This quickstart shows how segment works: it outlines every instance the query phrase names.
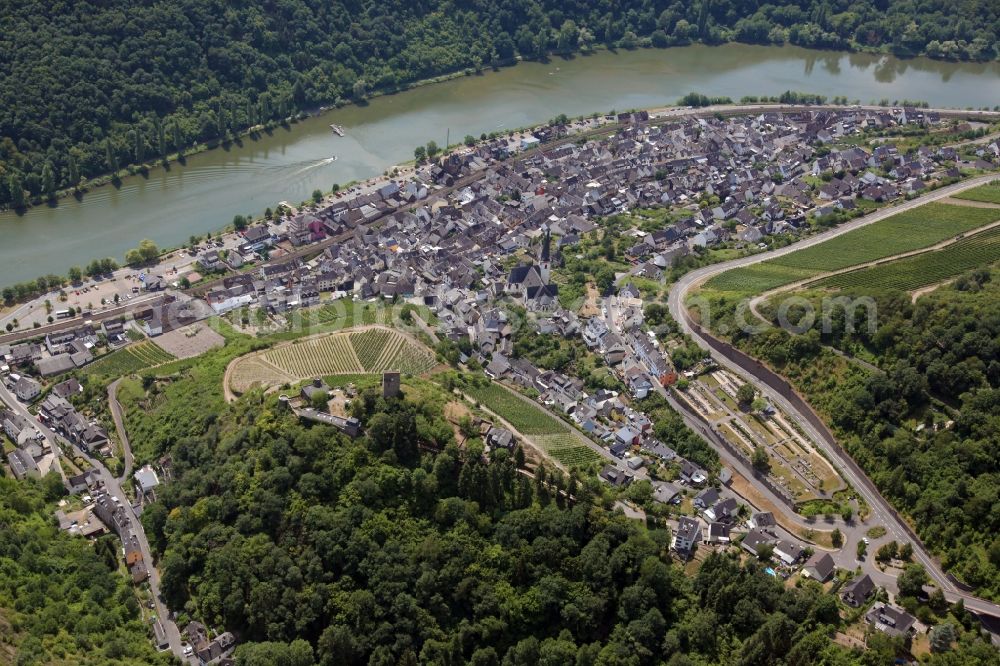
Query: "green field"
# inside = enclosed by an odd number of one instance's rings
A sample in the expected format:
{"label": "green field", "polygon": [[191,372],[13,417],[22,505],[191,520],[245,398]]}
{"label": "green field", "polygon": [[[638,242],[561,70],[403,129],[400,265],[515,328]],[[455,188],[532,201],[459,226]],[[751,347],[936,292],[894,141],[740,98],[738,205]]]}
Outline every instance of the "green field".
{"label": "green field", "polygon": [[151,341],[146,340],[113,352],[102,357],[86,367],[84,371],[89,374],[116,377],[133,374],[145,369],[175,360],[174,356],[168,353]]}
{"label": "green field", "polygon": [[580,466],[588,464],[600,458],[599,454],[590,447],[583,443],[580,436],[574,433],[563,433],[565,434],[535,436],[535,440],[544,451],[553,458],[567,467]]}
{"label": "green field", "polygon": [[709,280],[704,287],[711,290],[759,293],[826,272],[833,271],[930,246],[957,235],[965,233],[1000,219],[1000,209],[987,209],[937,203],[930,203],[857,229],[816,245],[761,263],[728,271]]}
{"label": "green field", "polygon": [[550,457],[567,467],[584,465],[600,458],[599,454],[586,444],[582,435],[574,431],[566,424],[532,402],[522,399],[501,385],[491,383],[483,387],[470,386],[465,388],[465,392],[486,408],[495,413],[508,422],[523,435],[528,436]]}
{"label": "green field", "polygon": [[1000,181],[994,181],[994,182],[971,189],[953,196],[954,198],[980,202],[1000,204]]}
{"label": "green field", "polygon": [[520,398],[501,386],[494,384],[490,384],[484,387],[469,387],[464,390],[478,402],[506,420],[524,435],[553,435],[566,433],[568,426],[536,405]]}
{"label": "green field", "polygon": [[1000,261],[1000,227],[995,227],[963,239],[945,248],[871,267],[829,277],[808,286],[843,289],[870,288],[882,288],[908,291],[945,281],[968,271]]}

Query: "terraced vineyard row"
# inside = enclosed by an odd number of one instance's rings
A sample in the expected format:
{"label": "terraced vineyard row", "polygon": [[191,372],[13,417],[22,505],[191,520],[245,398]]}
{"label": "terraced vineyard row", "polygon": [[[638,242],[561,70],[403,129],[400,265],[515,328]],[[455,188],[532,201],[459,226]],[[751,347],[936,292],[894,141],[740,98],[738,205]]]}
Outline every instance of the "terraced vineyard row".
{"label": "terraced vineyard row", "polygon": [[326,337],[303,341],[299,343],[277,348],[264,354],[264,358],[279,368],[294,376],[302,378],[325,375],[363,372],[365,369],[359,361],[346,335],[332,335]]}
{"label": "terraced vineyard row", "polygon": [[566,433],[568,426],[535,405],[519,398],[501,386],[492,383],[484,387],[470,387],[464,390],[486,408],[502,417],[524,435],[554,435]]}
{"label": "terraced vineyard row", "polygon": [[363,369],[367,371],[374,371],[386,347],[390,342],[390,332],[382,329],[371,329],[358,333],[351,333],[350,342]]}
{"label": "terraced vineyard row", "polygon": [[122,376],[136,373],[148,368],[172,361],[176,358],[149,340],[145,340],[108,354],[86,367],[85,371],[89,374],[111,376]]}
{"label": "terraced vineyard row", "polygon": [[533,439],[553,458],[567,467],[580,466],[588,464],[600,458],[598,453],[581,441],[581,437],[573,433],[564,433],[566,434],[538,436]]}
{"label": "terraced vineyard row", "polygon": [[828,288],[845,289],[873,287],[908,291],[947,280],[968,271],[1000,261],[1000,227],[996,227],[963,239],[940,250],[905,258],[899,260],[830,277],[809,285]]}
{"label": "terraced vineyard row", "polygon": [[830,271],[837,270],[934,245],[949,238],[975,229],[1000,219],[1000,209],[979,208],[939,203],[929,203],[912,210],[906,211],[838,236],[827,241],[771,260],[731,270],[710,279],[705,285],[707,289],[748,293],[759,293]]}
{"label": "terraced vineyard row", "polygon": [[417,375],[430,370],[436,363],[434,356],[429,352],[410,344],[406,344],[401,347],[396,355],[389,363],[388,368],[399,370],[400,372]]}

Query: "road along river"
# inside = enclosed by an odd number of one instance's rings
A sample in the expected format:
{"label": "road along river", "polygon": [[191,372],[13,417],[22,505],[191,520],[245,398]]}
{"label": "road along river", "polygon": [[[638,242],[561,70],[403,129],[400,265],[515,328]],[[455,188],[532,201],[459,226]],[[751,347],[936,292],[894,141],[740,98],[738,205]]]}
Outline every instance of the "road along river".
{"label": "road along river", "polygon": [[[190,156],[185,164],[153,169],[147,177],[126,178],[119,190],[109,185],[89,192],[79,201],[64,198],[56,207],[39,206],[22,215],[0,213],[0,286],[31,279],[46,273],[66,274],[68,267],[111,255],[119,259],[142,238],[151,238],[162,246],[180,245],[192,235],[224,227],[236,214],[259,213],[283,200],[297,202],[308,199],[314,189],[329,190],[333,184],[372,177],[412,157],[413,147],[432,139],[442,145],[449,134],[454,144],[466,136],[536,124],[562,113],[572,116],[607,110],[664,106],[690,91],[740,98],[745,95],[775,95],[789,89],[855,99],[860,101],[918,99],[940,107],[992,106],[997,103],[995,92],[1000,81],[1000,63],[957,63],[780,47],[733,45],[609,52],[542,63],[528,62],[478,76],[468,76],[374,99],[364,107],[349,106],[229,147]],[[340,138],[328,128],[332,122],[344,126],[347,136]]]}
{"label": "road along river", "polygon": [[705,267],[686,274],[671,288],[668,300],[670,312],[684,332],[710,351],[713,358],[722,365],[750,379],[755,386],[793,418],[819,446],[871,508],[875,523],[885,525],[894,540],[913,543],[915,559],[924,566],[930,576],[943,590],[947,599],[952,602],[961,598],[968,610],[1000,619],[1000,606],[962,591],[946,576],[940,565],[926,549],[913,531],[881,495],[862,470],[839,445],[828,428],[802,397],[797,394],[785,380],[755,360],[705,332],[689,315],[685,303],[692,290],[712,277],[728,270],[771,259],[812,246],[897,213],[949,196],[961,191],[996,179],[996,174],[991,174],[942,188],[896,206],[889,207],[786,247]]}

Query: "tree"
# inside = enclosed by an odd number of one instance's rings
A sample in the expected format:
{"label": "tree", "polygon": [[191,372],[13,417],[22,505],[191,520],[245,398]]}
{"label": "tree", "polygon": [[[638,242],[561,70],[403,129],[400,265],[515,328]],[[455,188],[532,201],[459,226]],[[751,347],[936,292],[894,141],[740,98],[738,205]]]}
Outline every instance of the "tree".
{"label": "tree", "polygon": [[908,561],[912,558],[913,552],[913,547],[911,543],[907,542],[900,545],[897,556],[899,560]]}
{"label": "tree", "polygon": [[929,578],[923,566],[916,563],[911,563],[906,566],[896,581],[900,596],[913,597],[915,598],[923,596],[923,586],[929,583]]}
{"label": "tree", "polygon": [[758,413],[761,413],[768,407],[769,403],[762,397],[754,398],[751,404],[751,410]]}
{"label": "tree", "polygon": [[876,560],[885,563],[895,558],[898,552],[898,544],[894,541],[890,541],[879,548],[876,554]]}
{"label": "tree", "polygon": [[105,158],[108,171],[114,174],[118,172],[118,163],[114,148],[109,137],[105,142],[106,153]]}
{"label": "tree", "polygon": [[867,544],[862,540],[858,540],[856,550],[857,560],[863,560],[867,552]]}
{"label": "tree", "polygon": [[165,129],[162,121],[158,116],[154,118],[154,126],[157,139],[157,147],[159,156],[165,159],[167,155],[167,142]]}
{"label": "tree", "polygon": [[82,271],[80,267],[74,266],[69,269],[68,274],[69,279],[71,283],[76,284],[80,283],[82,279]]}
{"label": "tree", "polygon": [[26,201],[24,189],[22,181],[16,174],[12,174],[9,178],[9,184],[11,207],[14,209],[21,209],[25,207]]}
{"label": "tree", "polygon": [[327,392],[323,390],[313,392],[311,399],[312,407],[318,411],[325,411],[329,400],[329,396]]}
{"label": "tree", "polygon": [[756,393],[752,385],[748,384],[743,384],[737,389],[736,398],[740,405],[750,405],[754,399]]}
{"label": "tree", "polygon": [[843,544],[843,536],[839,528],[834,528],[831,534],[831,541],[832,545],[836,548],[841,548]]}
{"label": "tree", "polygon": [[243,215],[238,214],[233,217],[233,226],[236,231],[241,231],[245,230],[248,224],[247,218]]}
{"label": "tree", "polygon": [[562,25],[557,36],[557,50],[562,53],[569,53],[576,50],[579,45],[579,30],[576,23],[572,20],[565,20]]}
{"label": "tree", "polygon": [[43,166],[42,173],[42,193],[49,199],[54,198],[56,191],[56,179],[53,166],[48,160]]}
{"label": "tree", "polygon": [[144,161],[145,153],[145,142],[141,128],[136,128],[130,131],[133,145],[133,154],[135,163],[141,163]]}
{"label": "tree", "polygon": [[464,139],[464,144],[467,146],[471,147],[475,145],[476,141],[475,137],[472,135],[466,135]]}
{"label": "tree", "polygon": [[313,202],[317,203],[317,204],[321,202],[323,198],[323,192],[319,189],[315,189],[312,193],[312,198]]}
{"label": "tree", "polygon": [[364,78],[357,80],[353,85],[352,89],[353,95],[356,100],[362,101],[366,98],[368,91],[368,85]]}
{"label": "tree", "polygon": [[74,188],[77,188],[80,182],[81,178],[77,161],[73,154],[69,153],[67,160],[67,185]]}
{"label": "tree", "polygon": [[770,460],[765,447],[760,446],[756,446],[753,451],[751,459],[752,464],[755,470],[765,473],[769,470],[770,464]]}
{"label": "tree", "polygon": [[931,651],[939,653],[951,650],[951,646],[957,639],[957,632],[953,624],[947,623],[943,623],[934,626],[929,633]]}
{"label": "tree", "polygon": [[414,150],[414,158],[418,163],[423,162],[427,154],[425,146],[421,145],[422,146],[417,146]]}
{"label": "tree", "polygon": [[426,147],[426,154],[429,158],[433,159],[440,151],[440,149],[434,140],[432,140],[427,142]]}

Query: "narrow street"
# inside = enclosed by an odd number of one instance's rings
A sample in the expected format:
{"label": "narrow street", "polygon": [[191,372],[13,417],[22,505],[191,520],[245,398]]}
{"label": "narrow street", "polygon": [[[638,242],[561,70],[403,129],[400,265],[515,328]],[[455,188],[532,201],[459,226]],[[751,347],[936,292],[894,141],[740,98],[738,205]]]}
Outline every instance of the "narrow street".
{"label": "narrow street", "polygon": [[148,581],[157,616],[165,632],[171,652],[179,659],[185,662],[190,662],[183,654],[183,647],[179,629],[170,617],[169,612],[161,597],[159,572],[153,564],[154,560],[144,530],[133,508],[131,501],[124,491],[121,482],[115,478],[103,463],[67,440],[53,432],[41,422],[0,383],[0,400],[10,408],[37,424],[38,430],[57,446],[53,447],[53,451],[60,455],[60,448],[66,448],[85,460],[97,471],[98,477],[108,493],[119,501],[126,510],[131,524],[132,532],[137,538],[142,556],[147,565],[149,576]]}

